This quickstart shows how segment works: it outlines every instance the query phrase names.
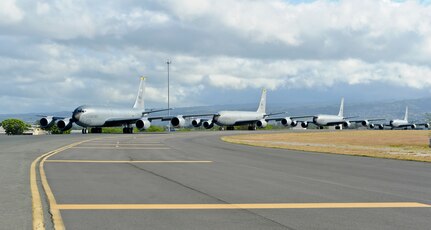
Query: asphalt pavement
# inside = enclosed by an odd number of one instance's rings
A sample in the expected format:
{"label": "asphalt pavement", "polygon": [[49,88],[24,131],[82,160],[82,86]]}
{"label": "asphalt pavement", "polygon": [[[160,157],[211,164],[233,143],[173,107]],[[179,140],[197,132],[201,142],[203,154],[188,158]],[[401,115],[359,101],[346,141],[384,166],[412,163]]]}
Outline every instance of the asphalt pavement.
{"label": "asphalt pavement", "polygon": [[[26,137],[10,137],[0,136],[0,155],[2,191],[0,197],[2,214],[0,220],[5,229],[31,229],[32,208],[28,174],[31,161],[46,152],[79,141],[88,140],[55,152],[44,160],[44,172],[55,202],[50,202],[38,181],[45,207],[50,207],[59,211],[60,224],[67,229],[431,229],[431,164],[425,163],[294,151],[245,146],[222,142],[219,136],[246,133],[234,131],[230,132],[180,132],[168,134],[102,135],[81,135]],[[52,228],[53,224],[47,223],[46,228]],[[45,210],[45,223],[49,219]]]}

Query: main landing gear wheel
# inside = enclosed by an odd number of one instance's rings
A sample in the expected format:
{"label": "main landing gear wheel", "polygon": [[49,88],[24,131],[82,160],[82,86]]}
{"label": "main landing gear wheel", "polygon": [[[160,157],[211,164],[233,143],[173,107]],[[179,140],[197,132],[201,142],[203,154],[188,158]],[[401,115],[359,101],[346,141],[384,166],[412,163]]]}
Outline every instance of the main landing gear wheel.
{"label": "main landing gear wheel", "polygon": [[124,128],[123,129],[123,133],[128,134],[132,134],[133,132],[133,127],[126,127]]}
{"label": "main landing gear wheel", "polygon": [[96,127],[98,128],[91,128],[90,131],[92,133],[102,133],[102,128],[100,127]]}
{"label": "main landing gear wheel", "polygon": [[227,126],[227,130],[234,130],[235,129],[234,126]]}
{"label": "main landing gear wheel", "polygon": [[248,125],[248,130],[255,130],[258,128],[254,125],[250,125],[249,127]]}
{"label": "main landing gear wheel", "polygon": [[82,130],[82,134],[87,134],[87,129],[85,128],[83,129]]}

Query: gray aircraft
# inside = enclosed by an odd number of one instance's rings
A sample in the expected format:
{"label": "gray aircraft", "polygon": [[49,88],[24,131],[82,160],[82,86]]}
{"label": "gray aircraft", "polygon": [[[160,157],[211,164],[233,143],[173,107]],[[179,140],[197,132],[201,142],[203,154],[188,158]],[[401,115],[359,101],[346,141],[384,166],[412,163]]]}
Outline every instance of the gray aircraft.
{"label": "gray aircraft", "polygon": [[83,128],[81,133],[86,133],[89,128],[91,133],[101,133],[103,127],[114,127],[123,126],[123,133],[133,133],[133,127],[136,127],[140,130],[147,130],[151,125],[151,121],[155,119],[161,119],[164,117],[147,117],[151,113],[169,110],[167,109],[145,111],[144,99],[145,87],[145,78],[141,76],[141,80],[139,86],[138,95],[132,108],[114,108],[110,107],[82,105],[78,107],[73,111],[72,116],[68,118],[48,116],[42,118],[39,122],[42,128],[46,128],[56,124],[61,131],[71,129],[75,123]]}
{"label": "gray aircraft", "polygon": [[416,124],[418,123],[412,123],[408,121],[408,107],[406,107],[404,119],[398,119],[390,120],[389,124],[379,124],[376,126],[380,129],[384,129],[385,127],[389,127],[392,129],[409,129],[407,128],[415,129],[419,126],[423,126],[425,128],[429,128],[431,124],[427,123],[422,123]]}
{"label": "gray aircraft", "polygon": [[[194,127],[198,127],[202,126],[207,129],[209,129],[217,125],[221,127],[222,130],[226,126],[228,130],[233,130],[235,126],[239,126],[248,125],[249,130],[254,130],[258,127],[259,128],[263,128],[267,126],[269,120],[276,120],[279,118],[269,118],[269,116],[275,115],[279,113],[266,114],[266,98],[267,90],[263,89],[258,109],[255,111],[221,111],[217,113],[210,114],[180,115],[172,118],[171,121],[172,126],[177,128],[184,127],[186,122],[186,118],[192,117],[194,118],[191,122]],[[202,119],[197,117],[211,117]]]}
{"label": "gray aircraft", "polygon": [[342,98],[338,115],[331,115],[325,114],[311,115],[291,117],[287,117],[281,120],[281,123],[286,126],[295,126],[299,123],[295,119],[310,118],[313,120],[309,121],[301,121],[301,128],[307,128],[311,122],[321,129],[325,126],[335,126],[336,129],[349,128],[351,127],[353,123],[358,123],[362,124],[362,126],[370,128],[374,128],[374,124],[370,123],[373,121],[385,120],[383,119],[364,119],[352,120],[353,117],[344,117],[344,98]]}

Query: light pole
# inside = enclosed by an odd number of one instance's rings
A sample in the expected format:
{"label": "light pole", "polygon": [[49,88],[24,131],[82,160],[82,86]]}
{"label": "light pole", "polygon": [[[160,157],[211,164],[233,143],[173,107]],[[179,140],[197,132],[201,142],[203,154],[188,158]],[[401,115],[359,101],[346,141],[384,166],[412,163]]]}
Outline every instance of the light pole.
{"label": "light pole", "polygon": [[[167,66],[168,80],[168,115],[170,118],[170,65],[172,62],[168,59],[166,62]],[[170,123],[169,121],[168,128],[168,132],[170,132],[170,131],[171,125],[170,127]]]}

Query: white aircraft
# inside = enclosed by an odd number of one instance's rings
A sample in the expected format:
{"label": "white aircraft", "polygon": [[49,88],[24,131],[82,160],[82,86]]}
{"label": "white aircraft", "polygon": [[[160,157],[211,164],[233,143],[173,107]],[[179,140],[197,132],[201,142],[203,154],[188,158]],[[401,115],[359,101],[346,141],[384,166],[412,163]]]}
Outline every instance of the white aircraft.
{"label": "white aircraft", "polygon": [[352,126],[352,123],[361,123],[364,127],[374,128],[374,124],[369,122],[374,121],[385,120],[383,119],[368,119],[350,120],[356,117],[344,117],[344,98],[342,98],[338,115],[319,114],[312,116],[310,115],[304,116],[288,117],[281,120],[282,124],[286,126],[296,126],[298,122],[294,119],[303,118],[312,118],[312,121],[301,121],[301,127],[307,128],[311,122],[321,129],[325,126],[335,126],[336,129],[349,128]]}
{"label": "white aircraft", "polygon": [[266,114],[266,98],[267,90],[263,89],[259,105],[257,111],[221,111],[214,114],[180,115],[172,118],[171,121],[172,126],[178,128],[183,127],[186,123],[185,118],[192,117],[212,117],[207,119],[195,118],[192,120],[192,124],[194,127],[198,127],[202,126],[207,129],[213,128],[215,124],[222,128],[226,126],[228,130],[233,130],[235,125],[236,126],[248,125],[249,130],[255,130],[257,127],[262,128],[267,127],[268,121],[280,119],[281,118],[267,118],[270,116],[283,113],[278,113]]}
{"label": "white aircraft", "polygon": [[145,111],[144,101],[145,85],[145,78],[141,77],[138,94],[133,107],[131,108],[118,108],[84,105],[80,106],[73,111],[72,116],[68,118],[48,116],[42,118],[39,122],[42,128],[48,128],[55,124],[62,131],[70,129],[75,123],[83,128],[81,133],[87,133],[87,129],[90,128],[90,133],[102,133],[102,127],[114,127],[123,126],[123,133],[133,133],[133,127],[135,126],[141,130],[147,130],[151,125],[151,121],[155,119],[161,119],[164,117],[148,117],[148,114],[168,110],[168,109],[155,110]]}
{"label": "white aircraft", "polygon": [[421,124],[410,123],[408,120],[408,107],[406,107],[404,119],[395,119],[390,121],[389,124],[379,124],[376,126],[380,129],[384,129],[385,126],[391,127],[391,129],[396,129],[400,128],[409,129],[407,128],[415,129],[419,126],[424,126],[425,128],[429,128],[431,124],[427,123],[419,123]]}

